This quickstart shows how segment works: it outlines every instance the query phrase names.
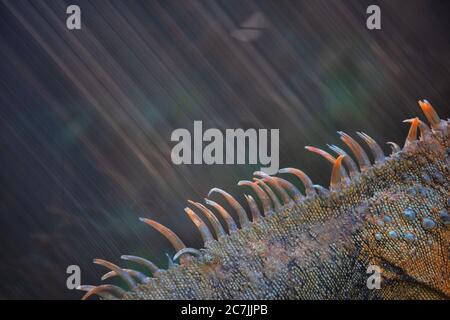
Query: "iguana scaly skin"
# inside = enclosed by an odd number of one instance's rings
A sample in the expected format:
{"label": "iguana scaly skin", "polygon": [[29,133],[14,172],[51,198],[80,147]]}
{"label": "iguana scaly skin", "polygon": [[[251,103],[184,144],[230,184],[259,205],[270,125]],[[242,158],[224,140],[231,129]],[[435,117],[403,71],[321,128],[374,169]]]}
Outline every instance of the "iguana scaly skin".
{"label": "iguana scaly skin", "polygon": [[[145,299],[381,299],[450,299],[450,229],[449,204],[450,122],[441,120],[427,101],[419,101],[431,128],[417,118],[409,120],[411,126],[404,146],[401,150],[395,143],[391,157],[384,157],[380,148],[368,135],[358,133],[374,153],[375,163],[371,165],[366,154],[356,141],[341,132],[341,138],[357,158],[356,164],[342,149],[331,146],[339,155],[337,159],[322,150],[310,147],[309,150],[320,154],[334,164],[329,191],[321,187],[312,185],[308,177],[296,169],[282,169],[281,173],[295,173],[306,186],[306,196],[302,195],[294,186],[285,180],[262,175],[262,179],[241,184],[251,186],[261,201],[265,217],[261,216],[258,206],[251,196],[247,196],[253,219],[250,223],[245,210],[228,193],[216,188],[211,191],[221,193],[239,214],[241,229],[237,229],[225,209],[208,200],[227,222],[229,234],[225,234],[224,229],[209,209],[195,202],[188,202],[201,210],[214,227],[215,239],[205,223],[190,208],[185,210],[199,229],[205,242],[205,248],[200,251],[186,248],[179,238],[168,229],[149,219],[142,220],[157,229],[171,241],[178,253],[180,264],[163,271],[147,260],[131,256],[122,257],[147,266],[153,273],[153,279],[133,270],[123,269],[103,260],[93,261],[113,270],[103,278],[120,275],[133,289],[127,292],[113,285],[81,286],[81,290],[89,291],[84,298],[97,294],[104,298]],[[381,272],[380,289],[369,289],[370,266]]]}

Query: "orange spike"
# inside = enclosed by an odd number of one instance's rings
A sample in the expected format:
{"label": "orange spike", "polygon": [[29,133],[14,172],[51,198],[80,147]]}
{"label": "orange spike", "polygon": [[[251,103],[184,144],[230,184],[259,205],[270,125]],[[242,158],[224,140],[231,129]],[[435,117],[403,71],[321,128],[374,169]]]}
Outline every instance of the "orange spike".
{"label": "orange spike", "polygon": [[254,222],[260,219],[261,218],[261,214],[256,202],[251,195],[247,195],[245,194],[244,196],[249,206],[252,217],[252,221]]}
{"label": "orange spike", "polygon": [[102,259],[94,259],[93,262],[95,264],[101,265],[107,268],[116,272],[127,284],[132,290],[136,287],[136,283],[129,274],[122,269],[118,266],[112,263]]}
{"label": "orange spike", "polygon": [[385,161],[385,157],[383,152],[381,148],[375,140],[363,132],[357,132],[358,136],[365,141],[371,150],[374,157],[375,163],[382,163]]}
{"label": "orange spike", "polygon": [[236,223],[233,218],[228,212],[228,211],[219,204],[213,201],[206,198],[204,200],[206,204],[207,204],[213,207],[218,211],[220,215],[225,221],[227,225],[229,233],[233,233],[237,231],[238,229]]}
{"label": "orange spike", "polygon": [[[431,131],[427,124],[419,119],[419,124],[420,136],[421,140],[424,140],[426,136],[430,134],[431,132]],[[407,119],[402,122],[406,123],[412,123],[414,120],[414,118],[410,119]]]}
{"label": "orange spike", "polygon": [[359,165],[360,169],[361,172],[366,170],[369,168],[371,164],[369,159],[365,151],[364,150],[357,141],[355,141],[352,137],[345,133],[341,131],[338,131],[338,133],[341,137],[340,138],[351,150],[353,154],[354,154]]}
{"label": "orange spike", "polygon": [[254,181],[264,189],[264,190],[269,196],[273,204],[273,206],[275,210],[275,212],[279,212],[282,210],[282,206],[278,198],[271,188],[262,180],[261,179],[253,178]]}
{"label": "orange spike", "polygon": [[309,146],[305,146],[305,149],[309,151],[313,152],[320,155],[333,164],[335,161],[336,160],[332,155],[325,151],[321,149],[315,147]]}
{"label": "orange spike", "polygon": [[217,218],[212,212],[212,211],[207,208],[202,204],[201,203],[188,200],[188,203],[196,207],[203,212],[203,213],[207,218],[211,224],[217,237],[218,238],[226,235],[224,228],[222,226]]}
{"label": "orange spike", "polygon": [[280,185],[278,181],[271,176],[263,172],[259,171],[255,171],[253,174],[256,176],[261,177],[263,181],[274,188],[280,196],[283,202],[283,205],[292,205],[293,203],[291,198],[285,189]]}
{"label": "orange spike", "polygon": [[[86,294],[80,299],[82,300],[86,300],[93,295],[95,295],[104,296],[101,294],[105,292],[111,293],[109,292],[113,292],[116,294],[120,297],[121,297],[126,294],[126,292],[118,286],[112,285],[106,284],[108,285],[102,285],[94,287],[88,287],[90,288]],[[85,290],[88,286],[80,286],[76,289],[82,290]]]}
{"label": "orange spike", "polygon": [[339,188],[341,183],[342,174],[341,173],[341,163],[345,156],[340,154],[334,163],[331,176],[330,186],[330,190],[335,190]]}
{"label": "orange spike", "polygon": [[185,245],[177,235],[172,231],[168,228],[157,222],[153,220],[145,218],[139,218],[139,220],[151,226],[158,231],[165,237],[166,237],[175,249],[177,252],[186,247]]}
{"label": "orange spike", "polygon": [[298,203],[304,199],[304,197],[302,193],[290,182],[284,179],[277,177],[272,177],[283,189],[287,190],[290,195],[295,202]]}
{"label": "orange spike", "polygon": [[[334,165],[336,158],[334,157],[329,153],[321,149],[314,147],[309,146],[305,146],[306,151],[307,150],[315,153],[322,156],[323,157],[332,164]],[[350,179],[345,169],[346,168],[341,167],[341,174],[344,179],[348,182],[350,181]]]}
{"label": "orange spike", "polygon": [[359,168],[354,161],[344,150],[339,147],[335,145],[327,145],[331,150],[335,152],[339,155],[345,155],[344,160],[343,160],[346,165],[347,169],[349,172],[351,179],[359,174]]}
{"label": "orange spike", "polygon": [[[135,278],[141,283],[148,283],[148,282],[150,278],[148,277],[144,274],[139,271],[131,269],[121,269],[125,272],[128,273],[131,277]],[[102,276],[101,279],[103,281],[113,277],[120,276],[119,272],[115,271],[116,270],[112,270]]]}
{"label": "orange spike", "polygon": [[248,186],[252,188],[257,195],[261,202],[263,206],[263,212],[265,216],[270,214],[273,211],[270,200],[268,196],[261,187],[258,186],[255,182],[247,181],[242,180],[238,182],[238,186]]}
{"label": "orange spike", "polygon": [[202,219],[191,209],[187,207],[183,210],[188,214],[189,217],[196,226],[200,233],[203,240],[205,244],[210,241],[214,241],[214,238],[210,231],[208,227]]}
{"label": "orange spike", "polygon": [[440,128],[440,119],[438,115],[430,103],[426,100],[421,101],[419,100],[418,102],[422,110],[425,115],[431,126],[434,130],[439,130]]}
{"label": "orange spike", "polygon": [[136,256],[130,255],[122,255],[120,258],[127,261],[131,261],[136,263],[150,270],[153,275],[154,276],[163,271],[157,267],[154,263],[144,258]]}
{"label": "orange spike", "polygon": [[213,188],[208,192],[208,197],[212,195],[211,194],[215,192],[219,193],[223,196],[224,196],[231,206],[235,209],[238,216],[241,228],[248,226],[250,222],[248,218],[247,214],[245,210],[237,200],[231,195],[227,192],[219,188]]}
{"label": "orange spike", "polygon": [[417,117],[412,120],[410,128],[404,145],[404,149],[406,147],[413,142],[417,140],[417,129],[419,125],[419,121],[420,121]]}
{"label": "orange spike", "polygon": [[294,175],[301,180],[302,183],[304,184],[306,193],[308,196],[312,196],[316,195],[316,191],[314,189],[313,184],[311,180],[308,175],[305,174],[302,170],[294,168],[284,168],[279,170],[279,173],[289,173]]}

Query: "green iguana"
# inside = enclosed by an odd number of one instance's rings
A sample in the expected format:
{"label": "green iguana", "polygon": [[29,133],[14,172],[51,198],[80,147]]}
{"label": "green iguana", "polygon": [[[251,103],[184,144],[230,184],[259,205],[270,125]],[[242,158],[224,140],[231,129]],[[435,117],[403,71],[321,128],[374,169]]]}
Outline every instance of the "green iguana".
{"label": "green iguana", "polygon": [[[305,195],[287,180],[257,172],[253,181],[242,181],[238,184],[251,188],[258,199],[245,194],[251,219],[240,203],[228,193],[215,187],[207,195],[217,194],[222,196],[236,212],[240,227],[226,209],[210,199],[205,199],[207,206],[197,202],[188,201],[203,217],[189,208],[184,209],[198,229],[204,242],[204,249],[187,248],[174,232],[153,220],[141,218],[143,222],[153,227],[168,239],[177,251],[168,270],[162,270],[149,260],[134,256],[121,256],[125,260],[143,266],[152,273],[153,278],[135,270],[122,268],[105,260],[97,259],[93,261],[111,270],[102,279],[117,276],[121,277],[129,287],[129,292],[115,285],[79,286],[80,290],[87,291],[83,299],[96,295],[108,299],[378,299],[450,299],[450,173],[450,120],[441,120],[427,100],[418,102],[431,127],[417,118],[408,120],[410,127],[403,149],[391,142],[393,153],[387,158],[378,144],[365,133],[357,133],[373,152],[374,164],[359,143],[344,132],[339,132],[341,139],[355,157],[356,162],[341,148],[331,145],[330,149],[337,154],[337,158],[323,150],[311,146],[307,149],[322,156],[333,164],[329,189],[314,184],[302,170],[289,168],[279,170],[279,174],[290,174],[300,180],[305,187]],[[371,270],[380,271],[381,279],[378,289],[367,285]],[[203,221],[206,217],[212,229]],[[212,211],[217,212],[223,225]]]}

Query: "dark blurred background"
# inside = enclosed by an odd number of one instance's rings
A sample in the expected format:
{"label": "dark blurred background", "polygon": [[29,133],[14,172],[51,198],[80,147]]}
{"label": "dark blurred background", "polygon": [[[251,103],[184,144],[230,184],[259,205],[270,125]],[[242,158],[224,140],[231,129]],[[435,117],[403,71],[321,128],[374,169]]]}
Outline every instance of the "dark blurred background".
{"label": "dark blurred background", "polygon": [[[11,0],[0,2],[0,299],[79,299],[82,293],[66,289],[66,266],[76,264],[82,268],[82,284],[98,284],[105,269],[92,264],[92,258],[103,258],[119,264],[121,254],[141,255],[166,268],[164,252],[174,253],[169,243],[153,229],[138,221],[139,216],[149,217],[169,226],[191,247],[201,247],[199,234],[183,212],[187,199],[201,200],[211,187],[220,187],[242,199],[244,189],[236,186],[238,180],[251,178],[251,173],[260,167],[249,165],[173,165],[170,159],[172,130],[182,127],[192,130],[193,120],[202,120],[204,128],[280,128],[280,165],[303,168],[317,183],[328,185],[331,167],[326,161],[303,150],[306,144],[325,148],[326,143],[340,143],[335,130],[364,131],[379,141],[388,154],[387,140],[402,144],[409,127],[401,121],[421,114],[416,100],[427,98],[443,116],[448,117],[450,92],[449,1],[430,0],[378,1],[248,1],[234,0],[212,1],[77,1]],[[66,7],[78,3],[82,13],[82,30],[70,31],[66,28]],[[377,3],[381,8],[382,30],[369,31],[366,27],[366,7]],[[256,30],[242,23],[250,18]]]}

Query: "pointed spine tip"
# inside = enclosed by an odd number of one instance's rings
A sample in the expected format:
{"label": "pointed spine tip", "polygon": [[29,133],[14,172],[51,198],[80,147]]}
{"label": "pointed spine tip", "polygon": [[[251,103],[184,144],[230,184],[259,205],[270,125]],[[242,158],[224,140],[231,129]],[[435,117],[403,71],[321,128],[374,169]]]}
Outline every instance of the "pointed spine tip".
{"label": "pointed spine tip", "polygon": [[342,160],[344,159],[345,155],[339,155],[336,159],[334,163],[331,176],[330,187],[331,190],[334,190],[338,189],[341,183],[342,178],[341,169]]}
{"label": "pointed spine tip", "polygon": [[417,140],[417,131],[419,124],[420,119],[416,117],[416,118],[411,119],[411,124],[407,137],[405,141],[404,148],[411,144],[412,143]]}
{"label": "pointed spine tip", "polygon": [[426,117],[431,126],[434,130],[440,130],[440,125],[441,121],[437,113],[431,104],[425,99],[423,101],[419,100],[418,103]]}
{"label": "pointed spine tip", "polygon": [[215,192],[219,191],[218,190],[217,188],[212,188],[208,193],[208,197],[212,196],[210,195],[213,194]]}
{"label": "pointed spine tip", "polygon": [[191,208],[185,206],[184,210],[196,227],[199,231],[204,243],[205,244],[210,241],[211,241],[215,240],[211,232],[208,227],[204,222]]}
{"label": "pointed spine tip", "polygon": [[262,171],[257,171],[253,172],[253,175],[256,176],[266,177],[270,177],[270,175]]}

